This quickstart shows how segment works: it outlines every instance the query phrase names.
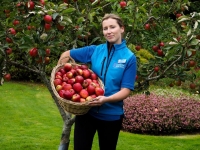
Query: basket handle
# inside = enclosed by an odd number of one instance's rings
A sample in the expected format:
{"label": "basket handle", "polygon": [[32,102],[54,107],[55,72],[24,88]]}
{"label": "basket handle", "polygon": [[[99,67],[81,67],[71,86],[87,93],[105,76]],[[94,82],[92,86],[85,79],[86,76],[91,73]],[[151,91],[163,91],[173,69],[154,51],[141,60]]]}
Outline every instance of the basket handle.
{"label": "basket handle", "polygon": [[62,60],[67,58],[69,59],[65,62],[75,63],[75,61],[72,57],[68,56],[65,56],[67,57],[63,57],[60,61],[60,64],[63,64]]}

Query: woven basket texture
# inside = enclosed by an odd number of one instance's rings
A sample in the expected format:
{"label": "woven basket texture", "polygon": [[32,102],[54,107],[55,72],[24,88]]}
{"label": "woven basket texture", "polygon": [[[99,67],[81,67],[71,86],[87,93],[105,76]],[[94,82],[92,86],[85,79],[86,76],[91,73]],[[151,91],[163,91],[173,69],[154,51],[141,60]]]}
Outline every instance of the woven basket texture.
{"label": "woven basket texture", "polygon": [[[61,107],[66,111],[72,114],[77,115],[82,115],[87,113],[91,107],[87,104],[91,101],[81,102],[74,102],[70,100],[65,99],[59,96],[58,92],[57,92],[53,82],[54,82],[56,71],[57,73],[59,69],[63,68],[64,64],[60,64],[60,65],[55,66],[52,71],[51,74],[50,83],[51,81],[51,87],[53,92],[57,98],[58,101]],[[104,89],[104,87],[103,83],[100,79],[99,77],[98,80],[98,81],[100,85],[100,87]],[[76,65],[80,66],[80,64],[75,63],[71,63],[73,67],[74,66]]]}

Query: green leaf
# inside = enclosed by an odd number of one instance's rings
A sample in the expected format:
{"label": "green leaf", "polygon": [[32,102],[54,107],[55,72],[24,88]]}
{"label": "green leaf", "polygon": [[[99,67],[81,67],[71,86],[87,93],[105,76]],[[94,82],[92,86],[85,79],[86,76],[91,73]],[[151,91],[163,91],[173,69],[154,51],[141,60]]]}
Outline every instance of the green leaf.
{"label": "green leaf", "polygon": [[97,37],[93,39],[89,45],[93,44],[93,43],[99,39],[101,38],[99,37]]}
{"label": "green leaf", "polygon": [[60,13],[55,13],[52,15],[54,20],[55,20],[55,19],[59,14]]}
{"label": "green leaf", "polygon": [[64,14],[68,14],[73,12],[77,9],[73,8],[69,8],[65,9],[62,13]]}
{"label": "green leaf", "polygon": [[193,39],[190,44],[193,45],[197,45],[199,42],[199,40],[197,39]]}
{"label": "green leaf", "polygon": [[172,31],[177,34],[177,30],[173,25],[172,27]]}
{"label": "green leaf", "polygon": [[77,24],[80,24],[86,20],[82,17],[79,17],[77,21]]}

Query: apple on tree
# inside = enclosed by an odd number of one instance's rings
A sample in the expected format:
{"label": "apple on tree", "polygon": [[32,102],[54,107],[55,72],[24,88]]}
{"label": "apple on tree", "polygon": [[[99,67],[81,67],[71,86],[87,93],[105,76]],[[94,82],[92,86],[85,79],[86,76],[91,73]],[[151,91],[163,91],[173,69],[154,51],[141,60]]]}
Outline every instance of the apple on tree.
{"label": "apple on tree", "polygon": [[120,3],[120,7],[123,8],[125,8],[127,4],[126,3],[125,1],[121,1]]}
{"label": "apple on tree", "polygon": [[44,17],[44,21],[49,24],[52,22],[52,17],[49,15],[45,15]]}
{"label": "apple on tree", "polygon": [[8,37],[6,37],[6,42],[9,43],[13,43],[12,39]]}
{"label": "apple on tree", "polygon": [[9,28],[8,31],[9,33],[15,35],[16,34],[16,30],[13,28]]}
{"label": "apple on tree", "polygon": [[150,30],[150,24],[148,23],[147,24],[146,23],[144,27],[145,29],[146,30]]}
{"label": "apple on tree", "polygon": [[6,49],[7,56],[8,54],[9,56],[12,52],[12,48],[10,48]]}
{"label": "apple on tree", "polygon": [[20,23],[19,20],[14,20],[13,23],[14,26],[18,25]]}
{"label": "apple on tree", "polygon": [[3,77],[5,81],[10,81],[11,80],[11,76],[10,73],[8,73],[3,76]]}
{"label": "apple on tree", "polygon": [[30,1],[27,2],[26,5],[29,10],[33,10],[35,6],[35,3],[34,2],[30,0]]}
{"label": "apple on tree", "polygon": [[135,48],[138,52],[141,48],[141,46],[140,45],[136,45]]}

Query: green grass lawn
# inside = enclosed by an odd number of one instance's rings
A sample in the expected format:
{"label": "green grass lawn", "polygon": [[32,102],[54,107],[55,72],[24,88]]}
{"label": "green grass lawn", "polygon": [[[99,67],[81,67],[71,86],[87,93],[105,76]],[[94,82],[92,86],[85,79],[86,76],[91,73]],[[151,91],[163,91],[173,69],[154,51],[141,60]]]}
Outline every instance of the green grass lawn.
{"label": "green grass lawn", "polygon": [[[46,87],[41,84],[12,82],[7,82],[2,86],[0,86],[0,150],[57,150],[60,141],[60,137],[62,130],[63,122],[62,124],[62,119],[57,108],[52,99]],[[117,150],[200,150],[200,134],[192,135],[162,136],[155,136],[136,134],[128,133],[124,132],[120,132],[120,136],[117,148]],[[98,150],[98,143],[97,136],[95,136],[93,147],[93,150]],[[69,150],[73,150],[73,132],[72,130],[70,139],[71,141],[70,145]]]}

